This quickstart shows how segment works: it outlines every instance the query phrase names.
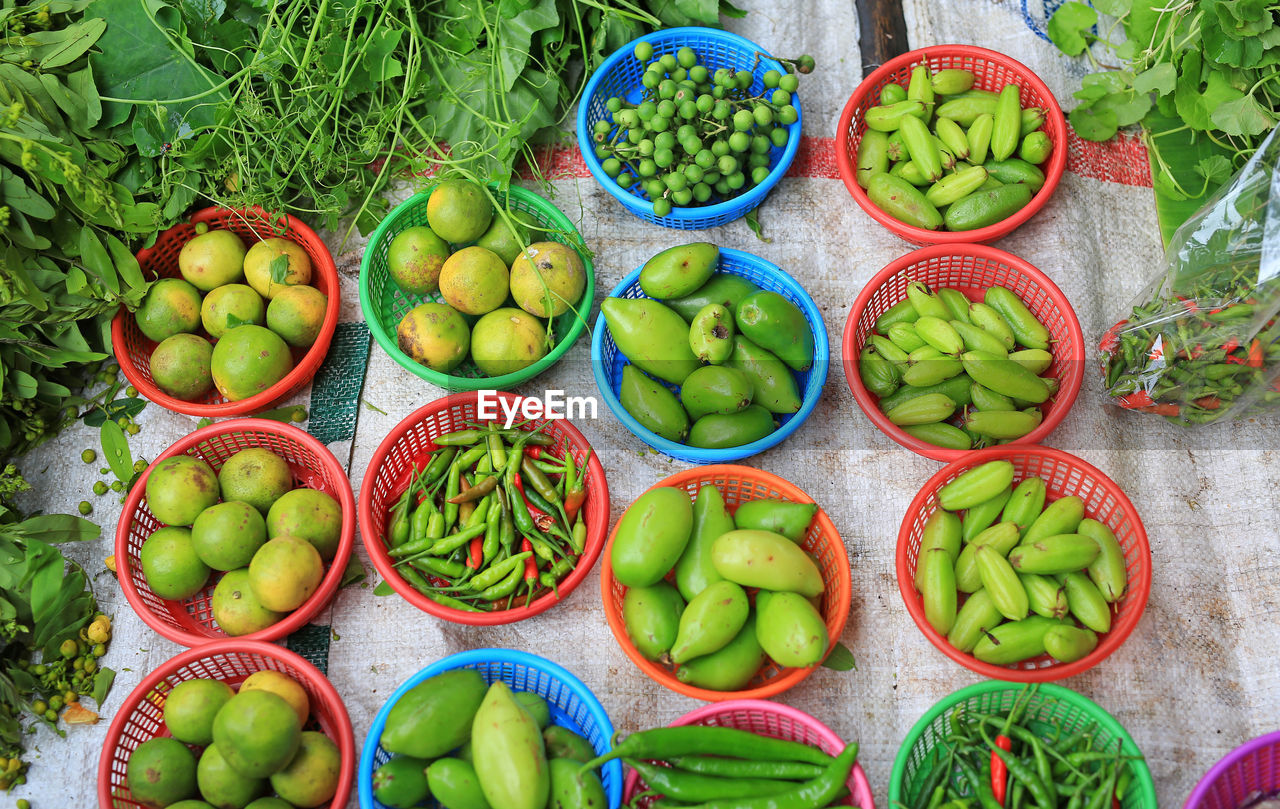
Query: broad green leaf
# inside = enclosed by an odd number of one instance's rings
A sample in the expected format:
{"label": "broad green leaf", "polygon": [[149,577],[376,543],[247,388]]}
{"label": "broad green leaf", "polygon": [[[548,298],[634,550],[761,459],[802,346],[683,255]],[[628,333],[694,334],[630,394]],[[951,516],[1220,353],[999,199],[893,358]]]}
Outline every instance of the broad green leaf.
{"label": "broad green leaf", "polygon": [[1087,46],[1086,35],[1097,22],[1097,12],[1089,6],[1074,0],[1068,0],[1054,12],[1047,25],[1047,34],[1051,42],[1068,55],[1081,55]]}
{"label": "broad green leaf", "polygon": [[350,556],[342,577],[339,584],[339,588],[344,588],[364,581],[366,577],[366,572],[364,566],[354,554]]}
{"label": "broad green leaf", "polygon": [[837,671],[842,671],[857,670],[856,661],[851,651],[840,642],[836,642],[833,646],[825,661],[822,663],[823,667]]}
{"label": "broad green leaf", "polygon": [[100,427],[100,439],[103,452],[109,466],[117,478],[123,483],[128,482],[133,474],[133,458],[123,430],[115,420],[107,420]]}
{"label": "broad green leaf", "polygon": [[89,121],[88,105],[84,98],[74,91],[62,81],[61,77],[51,73],[41,73],[40,81],[65,116],[72,129],[84,135],[92,125]]}
{"label": "broad green leaf", "polygon": [[90,697],[100,708],[108,695],[113,684],[116,674],[112,669],[103,666],[95,675],[93,681],[93,685]]}
{"label": "broad green leaf", "polygon": [[119,280],[113,263],[108,252],[93,228],[86,227],[81,230],[79,244],[81,262],[87,270],[99,278],[112,292],[120,293]]}
{"label": "broad green leaf", "polygon": [[1215,154],[1199,160],[1195,166],[1195,171],[1211,184],[1216,185],[1226,181],[1232,174],[1231,162],[1223,155]]}
{"label": "broad green leaf", "polygon": [[272,282],[281,284],[285,283],[289,275],[289,261],[287,255],[281,254],[272,259],[268,266],[270,278]]}
{"label": "broad green leaf", "polygon": [[144,278],[139,264],[135,255],[115,236],[109,233],[106,236],[106,245],[119,276],[127,287],[137,292],[137,302],[141,302],[141,296],[149,286]]}
{"label": "broad green leaf", "polygon": [[395,591],[387,581],[383,580],[376,585],[372,591],[373,595],[381,597],[393,595]]}
{"label": "broad green leaf", "polygon": [[1071,111],[1068,116],[1071,125],[1082,139],[1093,141],[1105,141],[1115,135],[1118,130],[1116,113],[1109,109],[1096,110],[1089,106],[1082,105]]}
{"label": "broad green leaf", "polygon": [[57,514],[32,516],[18,525],[25,535],[49,544],[57,544],[73,541],[85,541],[97,539],[101,534],[101,528],[93,522],[73,515]]}
{"label": "broad green leaf", "polygon": [[62,30],[63,40],[58,45],[39,50],[39,67],[43,70],[51,70],[68,65],[89,51],[107,28],[106,20],[98,18],[85,18]]}
{"label": "broad green leaf", "polygon": [[1129,13],[1132,5],[1132,0],[1092,0],[1092,4],[1095,9],[1103,14],[1118,18],[1125,14]]}
{"label": "broad green leaf", "polygon": [[1210,119],[1216,127],[1229,135],[1237,136],[1244,135],[1258,135],[1270,129],[1276,122],[1273,116],[1268,114],[1252,95],[1248,95],[1220,104],[1210,113]]}
{"label": "broad green leaf", "polygon": [[1097,115],[1108,110],[1115,114],[1117,126],[1122,127],[1132,125],[1142,120],[1153,105],[1149,94],[1126,91],[1106,96],[1094,103],[1091,107]]}
{"label": "broad green leaf", "polygon": [[1191,51],[1184,57],[1174,95],[1175,106],[1179,116],[1193,129],[1208,130],[1214,127],[1211,117],[1214,110],[1223,105],[1243,97],[1244,93],[1232,86],[1227,77],[1217,70],[1210,70],[1205,78],[1201,78],[1203,62],[1199,51]]}
{"label": "broad green leaf", "polygon": [[31,189],[21,177],[9,170],[6,166],[0,165],[0,191],[3,195],[3,203],[36,219],[45,220],[53,219],[55,208],[42,196]]}
{"label": "broad green leaf", "polygon": [[38,390],[38,382],[33,376],[25,371],[18,369],[12,369],[10,372],[10,377],[13,383],[13,391],[19,398],[28,399],[33,398],[36,394]]}
{"label": "broad green leaf", "polygon": [[[1157,214],[1161,237],[1166,245],[1174,232],[1203,205],[1204,196],[1190,197],[1177,191],[1174,181],[1194,192],[1203,184],[1203,179],[1195,169],[1203,161],[1216,155],[1228,160],[1229,153],[1202,135],[1187,130],[1180,119],[1153,110],[1143,122],[1154,148],[1149,148],[1147,153],[1153,157],[1158,153],[1172,172],[1172,177],[1152,161],[1152,172]],[[1221,183],[1210,183],[1207,193],[1212,194]]]}
{"label": "broad green leaf", "polygon": [[[500,12],[497,28],[497,46],[503,93],[510,91],[529,62],[530,51],[534,35],[541,30],[552,28],[560,21],[556,0],[536,0],[532,2],[525,0],[502,0],[500,7],[506,13]],[[506,7],[513,9],[521,5],[528,6],[512,16]]]}
{"label": "broad green leaf", "polygon": [[1136,76],[1133,83],[1135,91],[1142,93],[1154,92],[1160,95],[1164,95],[1174,92],[1177,76],[1175,68],[1172,64],[1166,62],[1158,64]]}
{"label": "broad green leaf", "polygon": [[124,417],[134,417],[146,406],[146,400],[139,397],[127,397],[117,399],[99,407],[95,407],[85,415],[83,420],[86,425],[92,427],[100,427],[109,419],[114,420]]}

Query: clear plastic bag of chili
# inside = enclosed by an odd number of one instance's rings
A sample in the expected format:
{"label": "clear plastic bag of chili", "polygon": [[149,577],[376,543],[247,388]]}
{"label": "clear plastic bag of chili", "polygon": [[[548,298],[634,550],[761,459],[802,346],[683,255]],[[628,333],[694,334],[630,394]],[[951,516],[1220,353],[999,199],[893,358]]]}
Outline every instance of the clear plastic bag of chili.
{"label": "clear plastic bag of chili", "polygon": [[1178,424],[1193,425],[1238,418],[1280,406],[1280,139],[1274,130],[1245,166],[1172,236],[1165,258],[1163,273],[1137,296],[1127,317],[1108,329],[1099,344],[1105,388],[1113,403],[1127,409],[1162,416]]}

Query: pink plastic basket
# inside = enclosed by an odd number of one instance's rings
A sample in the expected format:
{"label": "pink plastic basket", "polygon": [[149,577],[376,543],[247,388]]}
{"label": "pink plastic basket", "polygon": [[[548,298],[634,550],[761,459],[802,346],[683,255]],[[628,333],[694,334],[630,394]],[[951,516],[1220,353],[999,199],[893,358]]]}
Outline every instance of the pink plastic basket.
{"label": "pink plastic basket", "polygon": [[1254,739],[1235,749],[1211,768],[1195,787],[1184,805],[1184,809],[1237,809],[1248,800],[1280,791],[1280,730]]}
{"label": "pink plastic basket", "polygon": [[[692,711],[670,723],[671,727],[694,725],[726,727],[750,731],[761,735],[801,742],[818,748],[831,755],[836,755],[844,749],[845,743],[837,734],[820,721],[800,710],[769,701],[748,699],[719,702]],[[838,805],[874,809],[874,799],[868,780],[860,765],[856,761],[846,784],[851,794]],[[638,773],[633,770],[628,772],[624,788],[623,804],[628,804],[645,789]],[[652,798],[641,798],[636,805],[644,809],[652,805]]]}

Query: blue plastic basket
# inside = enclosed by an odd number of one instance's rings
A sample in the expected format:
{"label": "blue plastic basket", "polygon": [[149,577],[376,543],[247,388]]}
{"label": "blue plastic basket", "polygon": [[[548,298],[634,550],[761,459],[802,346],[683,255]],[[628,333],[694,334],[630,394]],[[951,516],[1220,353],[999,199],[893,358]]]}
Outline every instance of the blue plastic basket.
{"label": "blue plastic basket", "polygon": [[[372,776],[375,770],[391,756],[380,747],[380,739],[392,707],[406,692],[430,678],[449,670],[467,668],[476,669],[489,684],[502,679],[514,690],[535,692],[546,700],[550,708],[553,723],[573,730],[586,738],[600,755],[610,751],[614,729],[603,707],[594,695],[579,679],[562,667],[539,656],[508,649],[481,648],[450,655],[426,667],[403,683],[384,704],[371,725],[360,757],[357,786],[360,809],[389,809],[373,798]],[[610,809],[619,809],[623,791],[623,773],[621,763],[615,760],[604,764],[601,774]],[[438,807],[438,803],[430,802],[427,806]]]}
{"label": "blue plastic basket", "polygon": [[758,206],[791,165],[799,146],[803,119],[798,94],[793,94],[792,105],[797,109],[797,120],[788,127],[789,136],[785,147],[770,149],[770,173],[764,182],[729,200],[695,207],[674,207],[668,216],[656,216],[652,203],[638,183],[625,190],[604,173],[601,162],[595,155],[591,138],[594,122],[612,119],[604,104],[609,97],[619,97],[631,103],[640,102],[644,88],[641,81],[645,67],[634,56],[635,45],[640,42],[651,42],[656,58],[688,46],[698,54],[699,62],[712,71],[721,68],[752,71],[755,77],[750,91],[757,92],[763,89],[763,74],[771,69],[786,73],[785,68],[754,43],[740,35],[702,27],[679,27],[657,31],[636,39],[614,52],[590,77],[578,108],[577,125],[578,142],[586,165],[597,181],[633,214],[652,223],[675,229],[691,230],[708,228],[725,224],[741,217]]}
{"label": "blue plastic basket", "polygon": [[[630,362],[617,348],[602,313],[598,314],[592,338],[593,372],[597,386],[610,410],[634,434],[651,447],[674,458],[697,464],[725,463],[754,455],[781,443],[802,424],[816,406],[827,377],[829,364],[829,345],[825,326],[818,308],[803,287],[777,265],[744,251],[721,248],[718,271],[744,277],[763,289],[779,293],[799,307],[806,317],[814,338],[814,363],[807,372],[794,372],[802,397],[802,406],[796,413],[776,415],[780,423],[779,428],[765,438],[742,446],[720,449],[697,448],[668,440],[647,429],[622,407],[619,397],[622,369]],[[635,298],[645,297],[639,283],[640,267],[632,272],[610,293],[610,297]],[[679,387],[667,385],[675,392]]]}

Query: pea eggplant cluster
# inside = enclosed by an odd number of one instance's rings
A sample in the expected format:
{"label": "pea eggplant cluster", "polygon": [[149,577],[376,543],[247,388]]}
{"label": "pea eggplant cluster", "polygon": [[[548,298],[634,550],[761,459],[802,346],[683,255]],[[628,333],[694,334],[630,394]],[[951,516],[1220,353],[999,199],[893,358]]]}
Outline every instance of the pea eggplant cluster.
{"label": "pea eggplant cluster", "polygon": [[567,446],[558,458],[550,453],[555,441],[541,431],[549,422],[533,430],[499,429],[495,423],[479,424],[432,438],[437,447],[420,470],[415,468],[409,486],[390,510],[385,541],[398,573],[417,590],[439,604],[467,612],[508,609],[519,600],[526,604],[552,590],[571,573],[586,545],[587,530],[583,508],[587,498],[586,480],[590,450],[579,461]]}
{"label": "pea eggplant cluster", "polygon": [[906,298],[880,315],[859,356],[859,372],[863,385],[879,398],[878,406],[893,423],[918,440],[949,449],[966,450],[1019,439],[1036,429],[1044,419],[1040,406],[1058,392],[1057,378],[1041,375],[1053,364],[1050,333],[1013,291],[999,285],[987,288],[982,301],[971,301],[963,292],[948,287],[933,291],[919,281],[908,284]]}
{"label": "pea eggplant cluster", "polygon": [[1045,184],[1045,174],[1038,166],[1048,160],[1054,144],[1042,127],[1046,119],[1043,108],[1021,106],[1019,85],[1006,83],[998,92],[975,88],[975,74],[965,69],[944,69],[932,73],[925,64],[914,66],[907,88],[891,81],[880,90],[879,105],[869,108],[862,118],[867,126],[858,145],[856,177],[873,204],[890,216],[909,225],[930,230],[969,231],[993,225],[1020,211]]}
{"label": "pea eggplant cluster", "polygon": [[594,766],[620,757],[643,778],[647,794],[662,796],[654,807],[713,809],[821,809],[849,794],[845,785],[857,757],[858,744],[849,744],[836,757],[801,742],[767,736],[731,727],[691,725],[652,729],[631,734],[607,754],[589,762]]}
{"label": "pea eggplant cluster", "polygon": [[782,667],[814,666],[825,657],[831,642],[820,607],[825,585],[820,568],[800,544],[817,511],[816,504],[764,499],[743,502],[732,516],[718,487],[703,485],[692,502],[685,489],[657,487],[638,498],[619,521],[610,557],[615,579],[628,588],[622,603],[623,620],[632,643],[646,659],[677,666],[675,678],[694,687],[733,692],[746,686],[769,658]]}
{"label": "pea eggplant cluster", "polygon": [[717,245],[694,243],[669,248],[651,258],[640,271],[639,284],[647,298],[607,298],[600,307],[616,346],[630,363],[623,368],[618,397],[624,409],[648,430],[665,439],[701,448],[738,447],[764,438],[778,429],[775,416],[796,413],[803,404],[795,373],[807,371],[814,362],[814,335],[800,307],[779,293],[761,289],[744,277],[717,271],[720,255]]}
{"label": "pea eggplant cluster", "polygon": [[1034,683],[1021,692],[1009,709],[971,710],[966,703],[948,714],[945,738],[937,738],[918,771],[927,772],[907,809],[999,809],[1003,807],[1034,806],[1040,809],[1108,809],[1121,804],[1134,777],[1129,762],[1136,757],[1121,753],[1116,745],[1101,742],[1108,736],[1096,723],[1071,722],[1057,717],[1041,696],[1039,707],[1028,710],[1038,691]]}
{"label": "pea eggplant cluster", "polygon": [[955,648],[993,665],[1008,665],[1047,654],[1064,664],[1083,658],[1097,647],[1098,635],[1110,631],[1114,606],[1126,593],[1127,576],[1124,552],[1110,528],[1095,519],[1085,519],[1083,500],[1072,494],[1047,503],[1047,482],[1031,476],[1013,486],[1015,467],[1008,461],[991,461],[965,472],[938,491],[938,506],[924,525],[915,568],[914,586],[920,592],[927,622]]}
{"label": "pea eggplant cluster", "polygon": [[585,764],[597,755],[590,742],[570,727],[552,723],[552,711],[546,700],[533,691],[515,690],[502,679],[488,684],[475,669],[454,669],[427,679],[407,691],[392,707],[379,741],[382,749],[393,755],[373,773],[374,796],[381,805],[395,809],[412,809],[433,800],[445,809],[545,809],[552,807],[604,807],[609,804],[595,763]]}

